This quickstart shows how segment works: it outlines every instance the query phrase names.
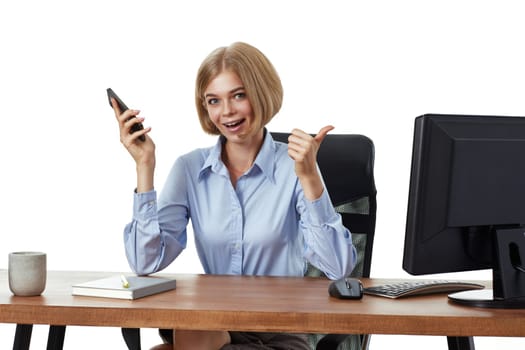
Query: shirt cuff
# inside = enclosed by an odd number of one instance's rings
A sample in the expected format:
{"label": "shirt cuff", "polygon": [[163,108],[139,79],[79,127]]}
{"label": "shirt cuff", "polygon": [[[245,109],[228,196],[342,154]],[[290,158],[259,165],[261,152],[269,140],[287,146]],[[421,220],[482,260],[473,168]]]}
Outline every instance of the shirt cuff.
{"label": "shirt cuff", "polygon": [[324,188],[322,195],[318,199],[311,201],[304,199],[307,215],[307,220],[311,225],[319,227],[333,221],[338,216],[334,209],[327,191]]}
{"label": "shirt cuff", "polygon": [[157,208],[156,204],[157,200],[157,194],[155,190],[150,191],[138,193],[135,190],[134,194],[133,207],[133,217],[136,219],[143,219],[151,217],[152,213],[154,216],[157,212]]}

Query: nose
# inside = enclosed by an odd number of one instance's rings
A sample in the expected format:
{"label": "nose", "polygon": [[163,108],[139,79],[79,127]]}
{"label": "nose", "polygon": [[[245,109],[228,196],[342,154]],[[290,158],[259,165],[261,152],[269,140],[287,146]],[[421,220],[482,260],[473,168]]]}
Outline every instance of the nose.
{"label": "nose", "polygon": [[234,112],[234,106],[233,102],[227,99],[227,100],[224,101],[222,111],[222,115],[229,116],[227,115],[232,115]]}

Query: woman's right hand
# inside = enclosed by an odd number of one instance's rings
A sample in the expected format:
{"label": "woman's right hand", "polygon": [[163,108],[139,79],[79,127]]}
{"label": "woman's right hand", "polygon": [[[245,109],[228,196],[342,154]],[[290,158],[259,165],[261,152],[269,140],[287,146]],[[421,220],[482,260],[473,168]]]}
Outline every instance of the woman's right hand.
{"label": "woman's right hand", "polygon": [[[112,97],[111,101],[119,127],[120,135],[120,141],[128,151],[136,163],[137,171],[137,192],[143,192],[153,189],[153,176],[155,165],[155,145],[148,134],[151,130],[151,127],[146,127],[130,134],[130,131],[133,125],[144,121],[144,118],[137,116],[141,111],[129,109],[122,113],[116,101]],[[138,140],[141,135],[144,135],[145,141]]]}

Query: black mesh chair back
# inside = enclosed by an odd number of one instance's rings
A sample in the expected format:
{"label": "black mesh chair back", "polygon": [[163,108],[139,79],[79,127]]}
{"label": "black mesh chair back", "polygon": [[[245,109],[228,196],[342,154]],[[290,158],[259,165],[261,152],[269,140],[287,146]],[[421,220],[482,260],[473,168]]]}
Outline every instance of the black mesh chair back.
{"label": "black mesh chair back", "polygon": [[[358,265],[351,274],[355,277],[370,277],[372,251],[375,231],[377,205],[376,198],[376,190],[374,176],[374,167],[375,151],[373,141],[366,136],[351,134],[327,134],[318,152],[318,164],[334,207],[340,213],[344,225],[352,232],[354,241],[359,254]],[[273,140],[287,143],[289,133],[272,133]]]}

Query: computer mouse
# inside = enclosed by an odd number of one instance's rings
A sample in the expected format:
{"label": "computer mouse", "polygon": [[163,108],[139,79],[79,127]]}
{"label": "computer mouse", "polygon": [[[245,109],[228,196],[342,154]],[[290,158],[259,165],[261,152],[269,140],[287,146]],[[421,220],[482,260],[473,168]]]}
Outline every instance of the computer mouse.
{"label": "computer mouse", "polygon": [[329,292],[330,296],[337,298],[344,299],[361,299],[363,295],[363,287],[361,281],[355,278],[346,277],[334,281],[330,283],[329,288]]}

